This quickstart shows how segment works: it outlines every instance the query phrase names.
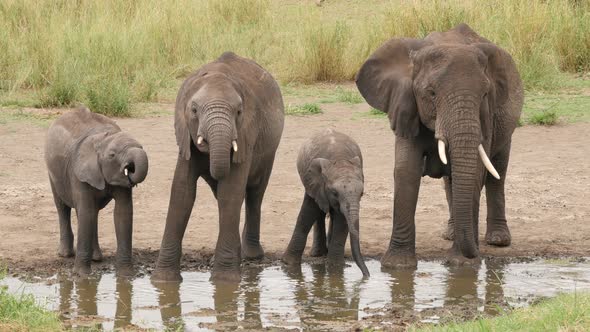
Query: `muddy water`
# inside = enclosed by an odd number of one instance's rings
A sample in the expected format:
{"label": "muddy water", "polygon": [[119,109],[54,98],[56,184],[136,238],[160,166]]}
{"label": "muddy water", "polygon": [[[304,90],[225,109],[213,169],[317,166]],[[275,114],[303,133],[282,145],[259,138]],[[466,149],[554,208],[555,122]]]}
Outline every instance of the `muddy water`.
{"label": "muddy water", "polygon": [[117,279],[114,274],[108,273],[89,279],[72,280],[60,275],[48,279],[25,282],[15,278],[5,278],[0,283],[14,293],[33,293],[45,307],[59,312],[67,326],[93,325],[106,330],[132,325],[142,328],[193,330],[231,329],[235,328],[256,329],[266,327],[313,330],[348,330],[352,327],[370,325],[384,327],[399,326],[400,320],[436,322],[447,313],[458,315],[495,314],[507,307],[523,306],[540,297],[551,297],[560,292],[590,290],[590,263],[536,260],[531,262],[508,263],[488,260],[478,268],[450,268],[439,262],[420,262],[417,269],[411,271],[381,272],[379,261],[369,261],[367,265],[372,276],[364,281],[356,265],[339,268],[328,268],[322,264],[304,264],[301,269],[287,270],[281,266],[260,267],[256,266],[244,266],[242,282],[238,285],[216,284],[209,281],[209,272],[184,272],[182,283],[152,284],[147,275],[133,280]]}

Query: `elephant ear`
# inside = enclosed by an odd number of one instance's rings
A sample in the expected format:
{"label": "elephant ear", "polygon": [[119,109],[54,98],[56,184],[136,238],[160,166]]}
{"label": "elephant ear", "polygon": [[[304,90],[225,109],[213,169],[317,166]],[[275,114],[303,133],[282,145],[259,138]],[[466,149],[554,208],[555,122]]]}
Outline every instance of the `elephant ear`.
{"label": "elephant ear", "polygon": [[329,160],[322,158],[314,158],[312,161],[304,177],[303,181],[306,186],[306,190],[310,196],[314,199],[322,211],[329,214],[329,203],[325,189],[325,171],[329,168],[330,162]]}
{"label": "elephant ear", "polygon": [[388,114],[391,127],[397,136],[409,138],[417,136],[420,128],[420,121],[413,89],[413,81],[412,77],[413,67],[410,53],[414,52],[429,44],[423,40],[403,38],[389,40],[372,54],[367,61],[363,64],[356,77],[356,85],[368,104],[377,109]]}
{"label": "elephant ear", "polygon": [[186,160],[191,159],[191,139],[189,127],[189,121],[187,117],[187,108],[189,112],[192,105],[189,105],[189,101],[192,96],[192,92],[194,92],[194,87],[192,88],[194,81],[203,75],[202,71],[198,71],[193,75],[185,80],[178,93],[175,105],[174,125],[176,138],[179,149],[179,155]]}
{"label": "elephant ear", "polygon": [[236,123],[238,151],[234,151],[232,154],[232,162],[237,164],[245,162],[249,156],[253,155],[252,150],[255,144],[255,140],[258,136],[257,129],[258,131],[258,125],[255,118],[256,112],[255,106],[251,103],[253,98],[249,98],[247,94],[240,91],[244,91],[241,84],[237,84],[234,82],[237,91],[239,92],[243,102],[241,113],[238,117]]}
{"label": "elephant ear", "polygon": [[[485,73],[490,81],[490,89],[487,97],[488,103],[483,108],[481,114],[482,118],[482,128],[484,123],[491,120],[493,110],[500,108],[504,109],[510,101],[510,75],[509,70],[516,71],[516,67],[510,55],[505,51],[499,47],[491,43],[477,43],[473,45],[480,49],[487,58],[483,60],[486,67]],[[486,136],[490,133],[482,133]]]}
{"label": "elephant ear", "polygon": [[73,168],[75,176],[77,177],[79,181],[84,182],[99,190],[103,190],[105,187],[105,181],[99,163],[99,155],[98,148],[100,141],[106,137],[109,133],[101,133],[87,137],[79,142],[72,156]]}

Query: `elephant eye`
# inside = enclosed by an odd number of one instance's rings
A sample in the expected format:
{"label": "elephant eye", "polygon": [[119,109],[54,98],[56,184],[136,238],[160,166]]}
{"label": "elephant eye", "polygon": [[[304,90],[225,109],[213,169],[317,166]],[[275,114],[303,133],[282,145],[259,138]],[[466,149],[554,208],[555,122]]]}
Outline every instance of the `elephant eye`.
{"label": "elephant eye", "polygon": [[115,157],[115,153],[114,152],[110,152],[108,155],[109,160],[110,159],[113,159]]}
{"label": "elephant eye", "polygon": [[430,89],[427,90],[428,95],[432,98],[435,98],[436,96],[436,94],[434,90]]}

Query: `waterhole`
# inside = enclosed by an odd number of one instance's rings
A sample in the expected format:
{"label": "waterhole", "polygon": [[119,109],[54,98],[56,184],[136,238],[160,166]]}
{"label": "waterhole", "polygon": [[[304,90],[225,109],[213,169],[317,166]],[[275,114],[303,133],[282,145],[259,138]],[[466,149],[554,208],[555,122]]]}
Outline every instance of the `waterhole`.
{"label": "waterhole", "polygon": [[539,298],[555,296],[558,292],[571,292],[590,289],[590,264],[585,260],[579,262],[547,260],[537,260],[526,262],[509,262],[488,259],[477,268],[451,268],[440,262],[420,261],[416,270],[384,272],[377,260],[366,262],[372,277],[363,280],[361,272],[354,264],[343,267],[327,267],[323,264],[303,264],[300,269],[289,270],[282,266],[244,266],[240,285],[216,284],[209,280],[209,272],[183,272],[183,283],[152,284],[148,275],[130,280],[116,278],[114,274],[107,273],[88,279],[70,279],[63,275],[56,275],[48,279],[29,281],[8,277],[0,281],[12,294],[31,293],[48,309],[57,311],[67,327],[92,326],[106,330],[128,327],[195,331],[199,330],[280,328],[306,330],[349,330],[357,324],[372,323],[385,328],[403,324],[405,320],[437,323],[445,315],[472,317],[482,314],[496,315],[507,308],[524,306]]}

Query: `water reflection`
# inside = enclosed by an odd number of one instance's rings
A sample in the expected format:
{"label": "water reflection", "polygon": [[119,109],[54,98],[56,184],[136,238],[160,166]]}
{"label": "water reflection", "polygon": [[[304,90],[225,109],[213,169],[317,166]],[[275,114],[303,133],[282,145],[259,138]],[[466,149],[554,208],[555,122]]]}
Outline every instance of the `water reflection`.
{"label": "water reflection", "polygon": [[346,278],[343,265],[332,266],[332,265],[315,264],[311,266],[311,275],[308,281],[303,272],[301,266],[284,268],[288,277],[295,281],[295,289],[293,297],[297,304],[297,311],[300,321],[300,327],[305,330],[310,329],[317,329],[323,322],[346,321],[357,321],[359,314],[360,291],[359,287],[362,279],[352,285],[352,289],[348,292],[345,284]]}
{"label": "water reflection", "polygon": [[557,265],[539,261],[528,263],[508,263],[501,261],[487,261],[480,267],[449,268],[438,262],[420,262],[416,270],[382,272],[378,261],[368,261],[367,265],[371,272],[371,278],[364,280],[355,266],[303,265],[294,269],[278,266],[265,267],[250,265],[244,267],[242,282],[233,284],[209,282],[208,272],[188,272],[183,274],[184,283],[150,283],[148,276],[132,280],[118,279],[112,274],[104,274],[90,279],[71,279],[59,275],[56,283],[26,283],[14,278],[5,278],[0,283],[7,286],[10,292],[29,292],[42,299],[49,309],[59,311],[61,319],[69,326],[90,325],[107,330],[133,327],[176,330],[231,329],[297,328],[307,330],[349,330],[353,323],[375,315],[385,321],[429,309],[425,317],[438,316],[437,310],[443,308],[445,312],[460,310],[475,315],[479,313],[496,314],[504,305],[519,306],[537,296],[554,296],[557,292],[590,289],[590,263],[572,263]]}

